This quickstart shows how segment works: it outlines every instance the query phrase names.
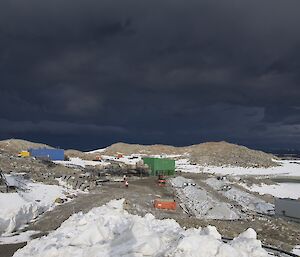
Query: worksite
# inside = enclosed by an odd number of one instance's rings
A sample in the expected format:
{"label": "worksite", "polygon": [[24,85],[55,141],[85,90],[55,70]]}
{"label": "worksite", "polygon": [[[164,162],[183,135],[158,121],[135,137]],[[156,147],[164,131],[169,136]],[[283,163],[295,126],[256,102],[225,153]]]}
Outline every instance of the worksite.
{"label": "worksite", "polygon": [[[249,223],[257,233],[257,237],[262,243],[264,247],[275,247],[270,252],[275,253],[279,256],[297,256],[292,253],[300,240],[300,226],[297,208],[294,204],[285,204],[281,198],[268,194],[259,194],[251,189],[254,184],[275,184],[270,178],[270,174],[275,172],[274,179],[282,175],[281,170],[294,169],[291,178],[300,170],[300,164],[297,160],[292,163],[276,161],[273,167],[267,168],[260,168],[266,173],[259,176],[249,174],[252,168],[236,168],[238,175],[231,173],[231,167],[223,167],[221,172],[214,172],[219,168],[212,166],[206,166],[187,160],[189,154],[175,153],[129,153],[117,151],[112,155],[108,149],[87,153],[83,159],[83,153],[79,156],[68,156],[64,150],[58,149],[37,148],[20,151],[14,154],[2,152],[0,156],[1,169],[0,178],[0,201],[2,206],[11,201],[19,202],[14,206],[0,211],[0,217],[3,221],[0,225],[0,257],[12,256],[16,250],[23,247],[34,238],[41,238],[56,230],[67,220],[78,212],[89,213],[92,209],[106,204],[116,199],[124,199],[123,206],[124,210],[132,215],[138,215],[142,217],[152,214],[158,220],[174,219],[181,227],[188,228],[215,226],[225,241],[235,238],[249,228]],[[297,204],[300,200],[294,200]]]}

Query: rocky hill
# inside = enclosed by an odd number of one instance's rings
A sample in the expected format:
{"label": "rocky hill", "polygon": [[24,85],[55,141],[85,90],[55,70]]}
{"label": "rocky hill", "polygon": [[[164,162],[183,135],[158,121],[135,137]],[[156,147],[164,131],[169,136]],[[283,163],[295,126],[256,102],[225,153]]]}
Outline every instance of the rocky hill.
{"label": "rocky hill", "polygon": [[65,156],[69,157],[69,158],[73,157],[77,157],[85,160],[92,160],[96,159],[99,154],[97,153],[90,153],[84,152],[77,150],[71,149],[69,149],[65,151]]}
{"label": "rocky hill", "polygon": [[[66,150],[65,155],[69,157],[77,157],[88,160],[93,160],[98,155],[114,155],[117,153],[121,153],[126,155],[135,154],[158,155],[164,154],[171,155],[185,155],[189,156],[191,162],[203,165],[207,165],[220,166],[224,165],[229,166],[252,167],[267,167],[276,166],[276,163],[272,160],[277,158],[274,155],[268,154],[261,151],[253,150],[243,146],[232,144],[223,141],[221,142],[211,142],[182,147],[177,147],[165,145],[143,145],[135,144],[117,143],[110,146],[100,153],[95,152],[91,153],[83,152],[76,150]],[[4,152],[12,155],[16,155],[21,151],[33,147],[51,147],[45,144],[33,143],[28,141],[15,139],[6,140],[0,141],[0,152]]]}
{"label": "rocky hill", "polygon": [[228,166],[251,167],[269,167],[278,165],[272,160],[277,158],[273,155],[261,151],[253,150],[243,146],[232,144],[225,142],[208,142],[210,143],[205,143],[188,147],[189,152],[191,161],[202,165],[206,164],[216,166]]}
{"label": "rocky hill", "polygon": [[50,148],[54,148],[50,146],[45,144],[39,143],[34,143],[29,141],[18,139],[7,139],[9,140],[4,140],[0,141],[0,152],[2,152],[7,153],[12,155],[16,155],[21,151],[26,151],[30,148],[41,148],[45,147]]}
{"label": "rocky hill", "polygon": [[253,150],[243,146],[232,144],[223,141],[221,142],[211,142],[194,145],[183,147],[178,147],[162,145],[146,145],[130,144],[120,143],[114,144],[106,148],[106,149],[102,154],[112,155],[118,152],[122,153],[126,155],[133,154],[145,154],[149,155],[168,154],[182,155],[187,154],[192,162],[203,165],[207,165],[220,166],[224,165],[229,166],[252,167],[267,167],[276,166],[276,163],[272,160],[277,158],[274,155],[268,154],[261,151]]}

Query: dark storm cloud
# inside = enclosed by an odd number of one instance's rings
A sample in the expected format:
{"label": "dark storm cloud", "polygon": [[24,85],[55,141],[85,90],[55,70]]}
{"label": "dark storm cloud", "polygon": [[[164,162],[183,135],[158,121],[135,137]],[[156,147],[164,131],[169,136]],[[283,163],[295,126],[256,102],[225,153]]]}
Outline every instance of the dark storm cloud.
{"label": "dark storm cloud", "polygon": [[[72,129],[71,134],[84,136],[87,142],[98,140],[99,145],[121,140],[133,142],[150,143],[190,144],[208,140],[229,140],[233,142],[263,147],[276,146],[299,146],[300,106],[300,51],[299,14],[300,2],[295,0],[238,1],[234,0],[224,1],[198,0],[178,1],[151,1],[143,2],[135,0],[124,1],[68,0],[64,1],[18,0],[0,1],[0,117],[2,127],[0,137],[10,136],[47,139],[47,133],[62,135]],[[78,144],[67,142],[69,146],[85,147],[82,140]],[[50,142],[54,137],[48,136]]]}

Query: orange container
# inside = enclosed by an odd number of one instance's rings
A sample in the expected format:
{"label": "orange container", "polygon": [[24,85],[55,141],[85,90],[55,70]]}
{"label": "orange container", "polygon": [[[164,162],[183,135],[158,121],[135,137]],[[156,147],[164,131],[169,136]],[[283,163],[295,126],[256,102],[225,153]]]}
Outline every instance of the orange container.
{"label": "orange container", "polygon": [[154,202],[154,208],[161,209],[176,210],[176,204],[175,200],[171,199],[156,199]]}

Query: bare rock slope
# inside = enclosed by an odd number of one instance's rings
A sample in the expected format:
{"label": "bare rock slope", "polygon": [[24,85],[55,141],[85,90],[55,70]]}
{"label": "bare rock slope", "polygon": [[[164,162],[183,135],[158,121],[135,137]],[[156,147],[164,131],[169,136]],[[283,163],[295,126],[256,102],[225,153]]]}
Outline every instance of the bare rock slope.
{"label": "bare rock slope", "polygon": [[34,143],[29,141],[18,139],[6,139],[8,140],[4,140],[0,141],[0,152],[4,152],[9,154],[16,155],[21,151],[25,151],[29,149],[30,148],[41,148],[45,147],[50,148],[54,148],[50,146],[45,144],[39,143]]}
{"label": "bare rock slope", "polygon": [[148,155],[167,154],[182,155],[187,154],[192,162],[203,165],[207,165],[220,166],[224,165],[229,166],[252,167],[267,167],[276,166],[276,163],[272,160],[277,158],[274,155],[265,153],[261,151],[253,150],[243,146],[232,144],[223,141],[221,142],[211,142],[194,145],[183,147],[178,147],[162,145],[144,145],[132,144],[118,143],[106,148],[103,154],[111,155],[119,152],[127,155],[132,154],[144,154]]}

